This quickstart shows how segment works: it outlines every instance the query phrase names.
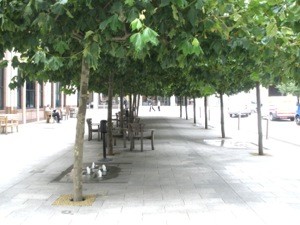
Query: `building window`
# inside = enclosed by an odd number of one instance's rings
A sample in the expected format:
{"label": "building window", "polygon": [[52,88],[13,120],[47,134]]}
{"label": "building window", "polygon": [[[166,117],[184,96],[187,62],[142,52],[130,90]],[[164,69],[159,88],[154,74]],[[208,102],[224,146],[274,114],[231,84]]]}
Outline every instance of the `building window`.
{"label": "building window", "polygon": [[55,100],[55,107],[60,107],[61,105],[61,90],[60,83],[56,83],[56,87]]}
{"label": "building window", "polygon": [[268,89],[268,96],[286,96],[286,94],[282,94],[277,87],[273,86],[270,86]]}
{"label": "building window", "polygon": [[22,99],[21,101],[22,97],[22,90],[21,86],[18,86],[17,89],[17,109],[21,109],[22,107]]}
{"label": "building window", "polygon": [[33,81],[26,81],[26,108],[35,108],[35,82]]}
{"label": "building window", "polygon": [[4,109],[4,69],[2,69],[4,68],[0,69],[0,110],[3,109]]}
{"label": "building window", "polygon": [[43,108],[44,105],[43,100],[43,96],[44,86],[43,82],[40,82],[39,85],[39,94],[40,98],[39,96],[40,101],[39,104],[39,108]]}

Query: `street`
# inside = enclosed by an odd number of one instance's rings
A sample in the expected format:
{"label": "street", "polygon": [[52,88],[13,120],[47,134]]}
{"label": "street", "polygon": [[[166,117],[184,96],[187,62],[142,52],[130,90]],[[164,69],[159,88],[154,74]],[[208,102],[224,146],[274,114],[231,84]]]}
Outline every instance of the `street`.
{"label": "street", "polygon": [[[300,126],[297,126],[294,121],[287,120],[269,121],[264,119],[262,122],[263,133],[264,139],[269,138],[267,139],[272,139],[283,142],[299,146],[300,148],[300,137],[299,139]],[[234,130],[238,131],[239,128],[241,131],[253,134],[253,135],[257,134],[257,114],[253,114],[247,117],[240,118],[240,124],[239,122],[239,118],[234,118],[226,117],[225,123],[226,129],[230,130]]]}

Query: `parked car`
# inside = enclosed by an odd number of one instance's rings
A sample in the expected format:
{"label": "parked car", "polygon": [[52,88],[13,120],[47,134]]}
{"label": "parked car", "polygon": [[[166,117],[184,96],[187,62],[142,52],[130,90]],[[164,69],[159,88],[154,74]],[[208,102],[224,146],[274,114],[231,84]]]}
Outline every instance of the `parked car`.
{"label": "parked car", "polygon": [[230,117],[238,117],[240,115],[242,117],[246,117],[250,115],[252,111],[250,107],[247,106],[249,105],[233,105],[235,106],[230,106],[228,109],[228,113]]}
{"label": "parked car", "polygon": [[295,106],[294,106],[290,104],[278,104],[276,105],[270,105],[269,108],[269,116],[270,120],[274,121],[275,120],[290,119],[288,120],[294,121],[295,116],[294,114]]}
{"label": "parked car", "polygon": [[298,104],[297,110],[295,116],[295,121],[297,125],[300,125],[300,104]]}
{"label": "parked car", "polygon": [[285,120],[287,119],[291,121],[294,121],[295,117],[295,108],[296,110],[295,101],[295,96],[270,96],[268,99],[268,113],[269,119],[273,121],[276,120]]}

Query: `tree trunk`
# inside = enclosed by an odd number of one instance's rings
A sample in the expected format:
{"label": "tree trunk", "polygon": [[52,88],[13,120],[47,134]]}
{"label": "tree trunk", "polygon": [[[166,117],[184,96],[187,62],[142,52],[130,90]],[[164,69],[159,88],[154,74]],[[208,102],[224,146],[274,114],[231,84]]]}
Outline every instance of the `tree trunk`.
{"label": "tree trunk", "polygon": [[225,133],[224,118],[224,108],[223,95],[224,94],[220,93],[220,107],[221,119],[220,117],[221,121],[221,132],[222,138],[225,138],[226,137]]}
{"label": "tree trunk", "polygon": [[180,107],[180,118],[182,118],[182,97],[180,95],[179,99]]}
{"label": "tree trunk", "polygon": [[256,91],[257,109],[257,115],[258,133],[258,145],[259,155],[263,155],[263,139],[262,124],[261,107],[260,90],[260,84],[258,81],[256,84]]}
{"label": "tree trunk", "polygon": [[133,104],[132,97],[132,93],[130,93],[129,96],[129,109],[128,114],[126,118],[127,122],[127,124],[132,122],[131,116],[132,112]]}
{"label": "tree trunk", "polygon": [[188,103],[187,98],[187,96],[185,96],[185,108],[186,116],[186,120],[188,120],[188,106],[187,101]]}
{"label": "tree trunk", "polygon": [[108,155],[113,155],[113,144],[112,127],[113,127],[112,122],[112,109],[113,91],[113,80],[114,78],[112,73],[109,77],[108,94],[108,112],[107,116],[108,126]]}
{"label": "tree trunk", "polygon": [[86,107],[87,103],[88,95],[89,71],[90,72],[88,64],[82,58],[82,68],[81,73],[80,84],[79,107],[77,116],[76,135],[74,150],[74,154],[73,177],[73,201],[83,201],[82,184],[82,172],[83,150],[84,139],[85,125]]}
{"label": "tree trunk", "polygon": [[140,94],[138,94],[138,98],[137,103],[136,114],[138,118],[139,113],[140,99]]}
{"label": "tree trunk", "polygon": [[124,96],[123,87],[120,94],[120,99],[121,103],[120,108],[120,112],[119,116],[120,114],[119,121],[120,119],[119,124],[119,125],[123,130],[124,126],[124,119],[123,121],[124,116],[123,118],[124,112]]}
{"label": "tree trunk", "polygon": [[205,123],[205,129],[208,129],[208,120],[207,109],[208,111],[207,106],[207,96],[205,96],[204,99],[204,109]]}
{"label": "tree trunk", "polygon": [[137,103],[136,105],[137,97],[137,96],[135,93],[133,96],[133,107],[131,113],[132,123],[134,119],[134,115],[136,111],[136,107]]}
{"label": "tree trunk", "polygon": [[197,98],[193,97],[193,108],[194,120],[194,124],[196,124],[196,99]]}

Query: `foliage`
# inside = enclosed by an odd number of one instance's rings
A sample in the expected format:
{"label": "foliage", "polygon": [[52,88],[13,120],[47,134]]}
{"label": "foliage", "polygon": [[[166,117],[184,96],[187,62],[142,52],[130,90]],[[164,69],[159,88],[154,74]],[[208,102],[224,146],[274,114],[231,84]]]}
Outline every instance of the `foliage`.
{"label": "foliage", "polygon": [[276,86],[282,94],[289,94],[300,97],[300,86],[299,86],[292,82],[288,82],[290,83],[283,83],[279,85]]}

